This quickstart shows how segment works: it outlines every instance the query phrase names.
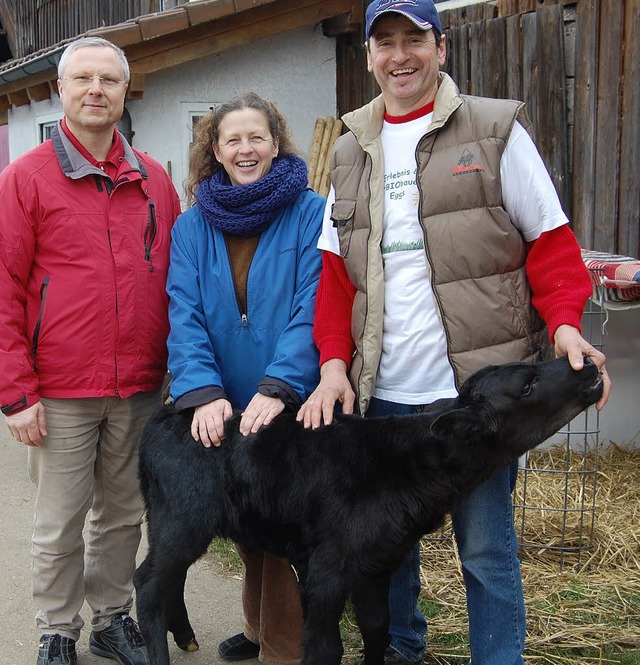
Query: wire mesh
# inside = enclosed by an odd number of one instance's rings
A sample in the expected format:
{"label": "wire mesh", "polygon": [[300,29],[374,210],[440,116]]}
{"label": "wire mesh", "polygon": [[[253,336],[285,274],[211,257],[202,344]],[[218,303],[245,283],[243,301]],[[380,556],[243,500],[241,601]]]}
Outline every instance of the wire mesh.
{"label": "wire mesh", "polygon": [[[569,564],[579,567],[586,559],[594,547],[594,531],[597,509],[598,456],[600,441],[599,413],[594,407],[590,407],[567,425],[554,439],[560,438],[559,445],[563,447],[564,455],[544,456],[544,448],[531,452],[521,459],[518,485],[514,494],[514,518],[519,537],[521,550],[556,553],[561,568]],[[595,348],[602,349],[606,316],[605,310],[590,298],[583,317],[583,335]]]}
{"label": "wire mesh", "polygon": [[[561,568],[569,564],[580,567],[594,547],[594,530],[597,508],[598,453],[600,442],[599,414],[593,406],[571,422],[552,439],[559,439],[564,451],[564,456],[530,453],[521,459],[516,489],[514,493],[514,519],[521,549],[540,556],[556,555]],[[584,337],[596,348],[603,350],[606,318],[606,311],[590,298],[586,306],[582,321]],[[441,529],[422,538],[428,543],[446,545],[453,537],[452,523],[448,519]],[[542,482],[532,483],[534,473]],[[539,489],[549,487],[549,492]],[[558,501],[558,491],[562,495]],[[538,528],[542,522],[544,529]]]}

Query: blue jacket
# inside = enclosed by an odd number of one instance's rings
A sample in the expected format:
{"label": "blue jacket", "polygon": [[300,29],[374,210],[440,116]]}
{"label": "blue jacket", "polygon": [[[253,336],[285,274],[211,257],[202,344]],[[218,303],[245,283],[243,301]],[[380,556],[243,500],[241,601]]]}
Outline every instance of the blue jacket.
{"label": "blue jacket", "polygon": [[325,202],[324,198],[307,189],[262,233],[247,278],[247,313],[243,316],[237,300],[224,234],[205,220],[197,205],[180,215],[173,228],[171,254],[167,288],[170,299],[169,314],[171,328],[168,340],[169,359],[168,366],[172,376],[171,395],[175,401],[191,392],[213,387],[221,388],[219,396],[226,396],[234,408],[243,409],[257,392],[258,386],[265,379],[288,392],[294,403],[301,404],[319,382],[319,357],[312,336],[316,292],[321,268],[321,253],[317,248]]}

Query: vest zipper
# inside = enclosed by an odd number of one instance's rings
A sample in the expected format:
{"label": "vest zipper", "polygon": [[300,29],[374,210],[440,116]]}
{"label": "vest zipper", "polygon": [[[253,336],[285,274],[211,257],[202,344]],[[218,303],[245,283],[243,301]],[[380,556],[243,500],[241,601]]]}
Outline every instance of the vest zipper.
{"label": "vest zipper", "polygon": [[[431,287],[437,314],[445,334],[447,360],[452,369],[455,387],[459,392],[460,384],[458,374],[452,361],[450,350],[450,339],[449,332],[445,324],[441,301],[434,284],[434,271],[428,247],[428,243],[426,226],[423,222],[423,217],[422,213],[423,205],[423,189],[419,179],[420,151],[420,145],[428,135],[432,133],[431,127],[424,136],[419,140],[415,151],[416,173],[416,183],[418,190],[419,197],[418,202],[418,221],[422,229],[425,256],[429,273],[429,278],[431,283]],[[431,155],[431,150],[428,154]]]}

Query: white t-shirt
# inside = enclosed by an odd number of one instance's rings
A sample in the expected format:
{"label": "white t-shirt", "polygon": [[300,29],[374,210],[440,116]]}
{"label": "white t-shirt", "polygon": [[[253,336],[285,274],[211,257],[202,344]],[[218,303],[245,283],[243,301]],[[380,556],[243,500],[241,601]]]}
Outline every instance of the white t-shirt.
{"label": "white t-shirt", "polygon": [[[432,113],[420,118],[399,124],[384,122],[380,137],[385,157],[383,234],[382,243],[385,289],[382,353],[373,396],[389,401],[417,405],[456,395],[453,370],[448,360],[445,333],[436,310],[424,245],[424,234],[418,218],[418,193],[415,156],[418,141],[427,131],[432,119]],[[506,210],[526,241],[535,240],[544,232],[558,227],[568,222],[546,168],[532,140],[520,124],[516,122],[500,162],[503,204]],[[328,197],[318,248],[340,254],[338,236],[329,216],[336,192],[332,188]]]}

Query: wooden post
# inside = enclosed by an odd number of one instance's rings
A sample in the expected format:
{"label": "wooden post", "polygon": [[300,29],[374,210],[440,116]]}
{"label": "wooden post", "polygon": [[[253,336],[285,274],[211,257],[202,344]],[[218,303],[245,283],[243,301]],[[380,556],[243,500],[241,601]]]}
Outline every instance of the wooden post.
{"label": "wooden post", "polygon": [[318,192],[320,187],[320,183],[324,168],[324,164],[328,157],[328,146],[335,120],[334,116],[326,116],[325,125],[319,157],[314,179],[314,183],[313,187],[314,191]]}
{"label": "wooden post", "polygon": [[340,135],[342,130],[342,121],[338,118],[334,123],[328,145],[322,176],[320,182],[318,193],[325,197],[328,195],[330,187],[330,158],[334,143]]}
{"label": "wooden post", "polygon": [[325,120],[319,117],[316,121],[314,131],[308,162],[308,185],[313,188],[313,186],[321,145],[325,124]]}

